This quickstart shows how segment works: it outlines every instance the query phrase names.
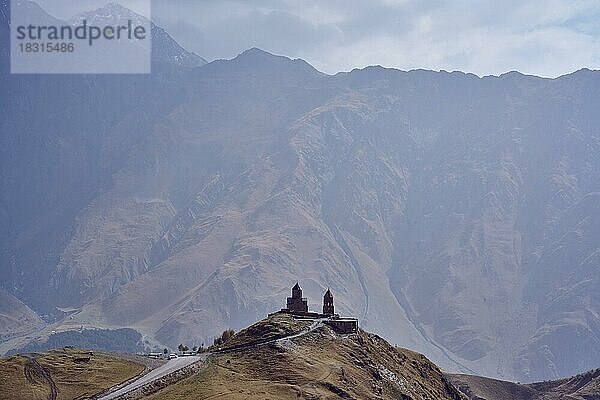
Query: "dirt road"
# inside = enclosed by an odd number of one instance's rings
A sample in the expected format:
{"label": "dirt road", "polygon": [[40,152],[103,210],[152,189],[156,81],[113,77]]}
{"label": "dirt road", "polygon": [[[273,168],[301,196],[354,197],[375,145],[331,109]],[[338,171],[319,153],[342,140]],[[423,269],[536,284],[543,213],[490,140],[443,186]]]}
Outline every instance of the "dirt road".
{"label": "dirt road", "polygon": [[29,382],[34,384],[40,380],[46,383],[50,387],[50,392],[48,396],[48,400],[56,400],[57,398],[58,390],[56,385],[51,376],[49,371],[45,368],[41,366],[33,355],[28,357],[28,359],[24,367],[24,373],[26,378]]}

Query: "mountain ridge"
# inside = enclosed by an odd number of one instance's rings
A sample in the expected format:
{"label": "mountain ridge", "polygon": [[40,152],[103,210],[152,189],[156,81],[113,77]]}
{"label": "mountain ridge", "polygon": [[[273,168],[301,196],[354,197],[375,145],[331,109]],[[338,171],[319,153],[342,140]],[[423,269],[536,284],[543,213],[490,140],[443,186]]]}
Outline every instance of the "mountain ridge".
{"label": "mountain ridge", "polygon": [[515,400],[525,400],[576,399],[581,400],[597,398],[600,391],[600,370],[596,369],[574,376],[554,381],[537,382],[525,384],[500,381],[483,377],[447,374],[448,379],[463,393],[473,400],[502,400],[508,398]]}
{"label": "mountain ridge", "polygon": [[[174,75],[173,81],[153,81],[145,94],[162,87],[170,103],[155,95],[142,107],[122,100],[128,111],[99,129],[100,136],[45,136],[61,127],[59,123],[29,129],[54,145],[47,157],[56,157],[68,171],[102,168],[82,187],[83,176],[67,180],[61,189],[45,188],[31,196],[42,210],[46,198],[55,199],[58,218],[64,220],[56,235],[41,226],[40,237],[52,236],[57,242],[36,243],[31,228],[18,221],[20,196],[8,192],[2,203],[11,232],[4,233],[3,287],[23,298],[42,314],[64,306],[84,307],[69,321],[57,313],[58,325],[131,326],[166,343],[206,338],[229,326],[241,327],[276,307],[290,280],[305,279],[311,297],[322,291],[324,282],[340,295],[340,308],[363,318],[368,326],[407,346],[426,353],[442,365],[460,368],[457,364],[492,375],[532,379],[560,376],[592,366],[599,355],[582,351],[584,346],[594,345],[597,273],[580,265],[572,268],[589,272],[587,287],[572,273],[570,295],[547,301],[548,294],[561,287],[558,266],[549,262],[554,249],[567,246],[585,261],[595,240],[594,225],[564,211],[579,204],[584,219],[594,211],[584,195],[598,190],[598,145],[593,107],[597,102],[598,71],[582,71],[553,80],[510,74],[492,78],[432,71],[399,71],[373,67],[333,76],[322,74],[306,63],[252,49],[232,60],[221,60]],[[23,164],[7,155],[1,171],[15,183]],[[52,170],[51,159],[36,159],[25,145],[18,154],[41,170]],[[51,86],[57,92],[84,99],[86,80],[63,89]],[[70,158],[61,146],[89,150],[89,162]],[[575,233],[572,242],[551,241],[559,220],[561,229]],[[564,356],[560,340],[574,334],[581,339]],[[20,81],[33,89],[55,81],[46,77]],[[14,116],[3,122],[3,131],[24,129]],[[585,313],[578,315],[577,287],[585,289]],[[3,110],[23,111],[28,104],[2,104]],[[539,349],[549,347],[557,350],[538,359]],[[571,360],[565,368],[556,368],[556,358]],[[10,96],[18,98],[24,88],[12,86]],[[143,128],[135,125],[149,114],[154,116]],[[18,276],[22,270],[27,277],[41,276],[40,283]],[[11,136],[6,149],[23,143]],[[31,172],[31,181],[42,181],[43,174]],[[66,201],[73,202],[73,217],[67,213]],[[89,114],[110,115],[110,107]],[[103,89],[109,80],[100,80],[92,83]],[[545,274],[545,265],[552,265],[553,275]]]}

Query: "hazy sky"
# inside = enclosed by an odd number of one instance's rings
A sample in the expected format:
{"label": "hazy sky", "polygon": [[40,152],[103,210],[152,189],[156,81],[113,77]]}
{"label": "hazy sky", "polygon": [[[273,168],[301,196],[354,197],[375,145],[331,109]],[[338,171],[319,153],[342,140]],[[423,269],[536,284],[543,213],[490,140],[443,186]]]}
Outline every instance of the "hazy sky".
{"label": "hazy sky", "polygon": [[[495,0],[373,0],[367,1],[345,0],[294,1],[284,0],[229,1],[189,0],[153,0],[152,5],[152,18],[167,30],[180,44],[209,60],[234,57],[247,48],[255,47],[294,58],[303,58],[323,72],[332,73],[375,64],[407,70],[413,68],[460,70],[480,75],[497,74],[513,70],[544,76],[558,76],[581,68],[600,69],[600,0]],[[64,19],[71,10],[56,5],[56,0],[40,0],[41,5]],[[108,1],[74,0],[78,7],[94,8]],[[123,0],[121,4],[136,9],[143,0]]]}

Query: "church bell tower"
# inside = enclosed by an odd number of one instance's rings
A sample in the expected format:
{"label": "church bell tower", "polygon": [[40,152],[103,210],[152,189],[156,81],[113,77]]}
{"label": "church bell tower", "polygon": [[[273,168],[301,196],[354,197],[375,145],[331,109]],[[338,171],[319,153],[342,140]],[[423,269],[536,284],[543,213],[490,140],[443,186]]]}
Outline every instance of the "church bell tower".
{"label": "church bell tower", "polygon": [[326,315],[334,315],[334,311],[333,296],[330,291],[329,288],[324,295],[323,304],[323,314]]}

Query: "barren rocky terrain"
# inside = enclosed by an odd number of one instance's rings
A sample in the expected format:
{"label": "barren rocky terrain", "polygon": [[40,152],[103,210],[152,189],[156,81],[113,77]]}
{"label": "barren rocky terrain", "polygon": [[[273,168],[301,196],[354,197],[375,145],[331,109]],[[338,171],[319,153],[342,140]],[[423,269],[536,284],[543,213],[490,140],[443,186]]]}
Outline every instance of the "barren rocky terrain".
{"label": "barren rocky terrain", "polygon": [[[373,67],[325,76],[305,62],[250,49],[232,60],[219,60],[197,68],[156,61],[150,76],[0,76],[4,94],[0,99],[0,277],[1,295],[14,305],[2,311],[2,336],[22,336],[43,321],[46,329],[35,334],[46,338],[51,330],[132,327],[154,344],[206,343],[226,328],[239,329],[282,307],[291,285],[299,279],[314,310],[327,286],[332,289],[339,313],[360,317],[361,326],[389,338],[391,342],[423,353],[447,370],[529,381],[569,376],[600,365],[600,228],[600,72],[583,70],[552,80],[514,73],[483,78],[459,72],[405,71]],[[6,351],[14,342],[3,342]]]}

